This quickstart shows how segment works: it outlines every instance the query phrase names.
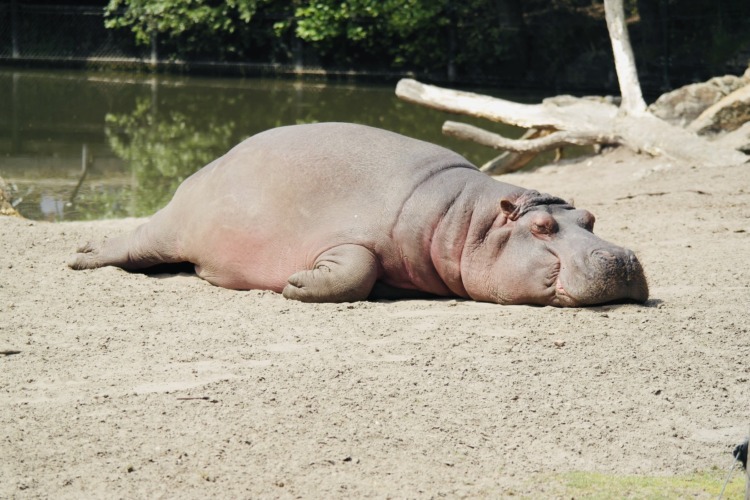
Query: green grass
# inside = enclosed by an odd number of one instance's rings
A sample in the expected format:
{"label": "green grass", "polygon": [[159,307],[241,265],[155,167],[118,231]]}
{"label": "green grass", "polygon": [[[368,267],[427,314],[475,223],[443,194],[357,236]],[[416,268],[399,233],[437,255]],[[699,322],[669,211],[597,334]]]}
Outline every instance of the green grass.
{"label": "green grass", "polygon": [[[687,476],[621,476],[589,472],[574,472],[555,475],[549,479],[558,486],[552,488],[556,496],[579,499],[650,499],[701,498],[718,498],[727,475],[728,471],[716,469],[706,472],[697,473]],[[734,472],[722,499],[745,499],[745,472],[737,468]]]}

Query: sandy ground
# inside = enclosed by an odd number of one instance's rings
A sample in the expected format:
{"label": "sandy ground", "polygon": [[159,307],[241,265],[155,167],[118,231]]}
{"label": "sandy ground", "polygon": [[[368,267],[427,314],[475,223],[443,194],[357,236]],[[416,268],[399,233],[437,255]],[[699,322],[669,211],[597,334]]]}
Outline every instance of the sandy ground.
{"label": "sandy ground", "polygon": [[75,273],[64,264],[79,242],[122,233],[141,223],[138,219],[55,224],[0,218],[0,349],[21,352],[0,357],[0,497],[142,497],[146,498],[253,497],[403,497],[535,495],[549,487],[533,478],[571,470],[647,475],[680,475],[729,465],[732,448],[746,436],[750,423],[750,167],[705,168],[641,158],[619,150],[600,157],[502,178],[508,182],[560,195],[597,215],[597,234],[637,251],[649,277],[653,298],[645,305],[615,305],[578,309],[502,306],[459,300],[422,300],[311,305],[289,301],[271,292],[222,290],[188,274],[150,276],[109,268]]}

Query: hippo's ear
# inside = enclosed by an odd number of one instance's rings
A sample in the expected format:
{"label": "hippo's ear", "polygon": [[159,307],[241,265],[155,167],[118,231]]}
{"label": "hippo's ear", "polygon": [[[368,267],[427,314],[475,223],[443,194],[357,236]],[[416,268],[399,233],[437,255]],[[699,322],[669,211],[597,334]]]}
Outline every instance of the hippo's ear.
{"label": "hippo's ear", "polygon": [[502,198],[500,202],[500,208],[502,212],[508,219],[512,220],[516,220],[518,217],[519,207],[506,198]]}

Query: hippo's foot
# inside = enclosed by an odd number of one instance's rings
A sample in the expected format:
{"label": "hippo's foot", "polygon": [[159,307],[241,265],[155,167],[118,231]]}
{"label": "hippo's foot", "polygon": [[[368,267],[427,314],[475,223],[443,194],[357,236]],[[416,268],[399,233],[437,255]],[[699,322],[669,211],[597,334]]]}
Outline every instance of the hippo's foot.
{"label": "hippo's foot", "polygon": [[76,270],[92,269],[102,267],[99,257],[99,248],[90,242],[87,242],[76,250],[77,253],[69,259],[68,266]]}
{"label": "hippo's foot", "polygon": [[288,284],[283,290],[284,297],[305,302],[350,302],[364,300],[368,297],[377,278],[378,270],[377,258],[367,249],[358,245],[348,244],[335,247],[323,253],[317,260],[313,269],[304,271],[298,272],[289,277]]}
{"label": "hippo's foot", "polygon": [[168,258],[153,250],[152,246],[148,246],[145,250],[133,244],[142,240],[129,235],[118,238],[110,239],[100,244],[87,243],[78,248],[76,253],[68,262],[69,267],[76,270],[94,269],[106,266],[114,266],[129,270],[136,270],[146,268],[157,264],[177,262],[176,260]]}
{"label": "hippo's foot", "polygon": [[77,270],[92,269],[107,266],[115,266],[130,271],[143,269],[160,264],[166,264],[184,262],[185,260],[176,250],[174,231],[169,226],[169,218],[164,215],[164,211],[160,211],[148,222],[138,227],[133,233],[115,238],[108,239],[100,244],[87,243],[77,249],[77,253],[68,262],[69,267]]}

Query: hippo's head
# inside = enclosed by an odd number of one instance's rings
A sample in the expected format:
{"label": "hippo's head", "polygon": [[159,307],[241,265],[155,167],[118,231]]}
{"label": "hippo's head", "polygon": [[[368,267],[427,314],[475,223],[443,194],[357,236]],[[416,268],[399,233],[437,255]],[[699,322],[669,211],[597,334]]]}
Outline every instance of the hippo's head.
{"label": "hippo's head", "polygon": [[[625,300],[644,302],[648,297],[648,286],[642,267],[633,252],[605,241],[593,234],[594,217],[589,211],[576,209],[562,200],[533,191],[529,191],[514,201],[502,199],[498,219],[477,249],[464,276],[464,285],[471,298],[505,304],[534,304],[573,307]],[[483,263],[485,270],[477,272]],[[486,268],[489,261],[491,268]]]}

